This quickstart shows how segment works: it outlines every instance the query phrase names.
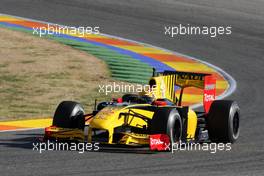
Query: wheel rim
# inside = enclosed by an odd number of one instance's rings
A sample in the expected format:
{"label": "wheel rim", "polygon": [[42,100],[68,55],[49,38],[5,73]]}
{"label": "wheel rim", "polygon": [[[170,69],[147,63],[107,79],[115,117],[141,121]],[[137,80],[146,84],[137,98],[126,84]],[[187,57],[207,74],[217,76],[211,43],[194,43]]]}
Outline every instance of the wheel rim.
{"label": "wheel rim", "polygon": [[233,132],[234,136],[237,136],[239,131],[239,114],[237,112],[234,114],[233,121]]}

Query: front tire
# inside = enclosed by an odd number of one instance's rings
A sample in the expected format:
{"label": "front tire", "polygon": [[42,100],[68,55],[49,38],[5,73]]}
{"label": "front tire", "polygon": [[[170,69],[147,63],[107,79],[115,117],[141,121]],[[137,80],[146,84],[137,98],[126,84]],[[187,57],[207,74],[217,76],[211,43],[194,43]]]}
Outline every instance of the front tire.
{"label": "front tire", "polygon": [[209,111],[207,122],[208,124],[208,129],[209,137],[212,142],[233,143],[238,139],[240,130],[239,124],[240,116],[240,111],[239,107],[236,102],[227,100],[217,100],[213,102]]}
{"label": "front tire", "polygon": [[169,136],[171,143],[176,143],[180,141],[182,136],[182,121],[180,116],[176,108],[169,108],[163,107],[165,108],[161,108],[156,111],[151,121],[150,126],[150,134],[166,134]]}
{"label": "front tire", "polygon": [[81,129],[83,130],[85,126],[84,110],[82,106],[78,103],[73,101],[62,101],[58,106],[55,112],[53,119],[53,125],[58,127],[65,128],[76,128]]}

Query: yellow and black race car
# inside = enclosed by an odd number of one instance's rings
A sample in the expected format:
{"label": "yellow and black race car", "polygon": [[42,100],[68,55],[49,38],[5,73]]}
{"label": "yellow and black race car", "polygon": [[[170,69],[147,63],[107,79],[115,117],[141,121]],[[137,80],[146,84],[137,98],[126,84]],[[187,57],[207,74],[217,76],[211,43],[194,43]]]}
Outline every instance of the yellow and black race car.
{"label": "yellow and black race car", "polygon": [[[236,102],[227,100],[215,100],[215,91],[216,81],[212,75],[207,74],[184,72],[166,71],[159,73],[154,72],[149,81],[149,92],[143,92],[138,94],[126,94],[121,98],[108,102],[95,103],[95,110],[90,114],[85,114],[83,107],[78,102],[68,101],[64,101],[59,104],[54,115],[52,126],[45,128],[45,139],[69,140],[93,142],[97,142],[105,144],[120,144],[137,146],[159,144],[167,140],[171,143],[176,143],[180,141],[189,142],[199,142],[208,141],[226,143],[233,143],[238,139],[239,133],[239,119],[240,117],[239,108]],[[189,87],[195,87],[203,90],[204,94],[203,111],[196,111],[187,106],[181,106],[184,89]],[[88,134],[84,133],[85,124],[88,124]],[[176,93],[176,89],[181,89],[178,97]],[[151,140],[157,140],[153,144]]]}

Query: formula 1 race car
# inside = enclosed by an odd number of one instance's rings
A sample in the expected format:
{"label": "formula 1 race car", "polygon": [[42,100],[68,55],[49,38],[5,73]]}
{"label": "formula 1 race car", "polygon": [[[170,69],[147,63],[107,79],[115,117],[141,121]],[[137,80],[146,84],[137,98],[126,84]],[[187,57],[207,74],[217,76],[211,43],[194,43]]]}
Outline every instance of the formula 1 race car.
{"label": "formula 1 race car", "polygon": [[[239,121],[240,117],[239,108],[236,102],[228,100],[215,100],[215,94],[216,80],[212,75],[207,74],[184,72],[166,71],[158,73],[154,72],[149,81],[150,91],[137,94],[126,94],[122,97],[109,102],[105,102],[95,103],[95,108],[93,112],[89,114],[85,114],[83,107],[77,102],[69,101],[64,101],[59,104],[54,115],[52,126],[45,128],[45,139],[68,140],[93,142],[97,142],[105,144],[120,144],[138,146],[150,145],[151,149],[155,149],[155,144],[159,145],[166,142],[175,143],[180,141],[189,142],[203,142],[208,141],[220,143],[233,143],[238,139],[239,133]],[[195,87],[199,89],[203,89],[203,111],[198,111],[194,110],[187,106],[181,106],[184,89],[189,87]],[[84,133],[85,123],[89,121],[87,139]],[[180,89],[178,97],[175,92]]]}

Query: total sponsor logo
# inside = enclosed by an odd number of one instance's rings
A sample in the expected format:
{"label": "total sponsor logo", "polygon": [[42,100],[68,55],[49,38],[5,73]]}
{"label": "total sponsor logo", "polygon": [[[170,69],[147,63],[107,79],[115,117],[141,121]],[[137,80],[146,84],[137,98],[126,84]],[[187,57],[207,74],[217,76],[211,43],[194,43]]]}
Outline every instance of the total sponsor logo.
{"label": "total sponsor logo", "polygon": [[150,135],[150,150],[154,150],[163,151],[170,150],[170,141],[169,137],[165,134],[153,134],[155,135]]}
{"label": "total sponsor logo", "polygon": [[210,94],[204,94],[205,103],[206,102],[210,102],[215,100],[215,99],[214,95]]}
{"label": "total sponsor logo", "polygon": [[165,143],[159,139],[156,139],[150,138],[150,141],[151,145],[161,145]]}

